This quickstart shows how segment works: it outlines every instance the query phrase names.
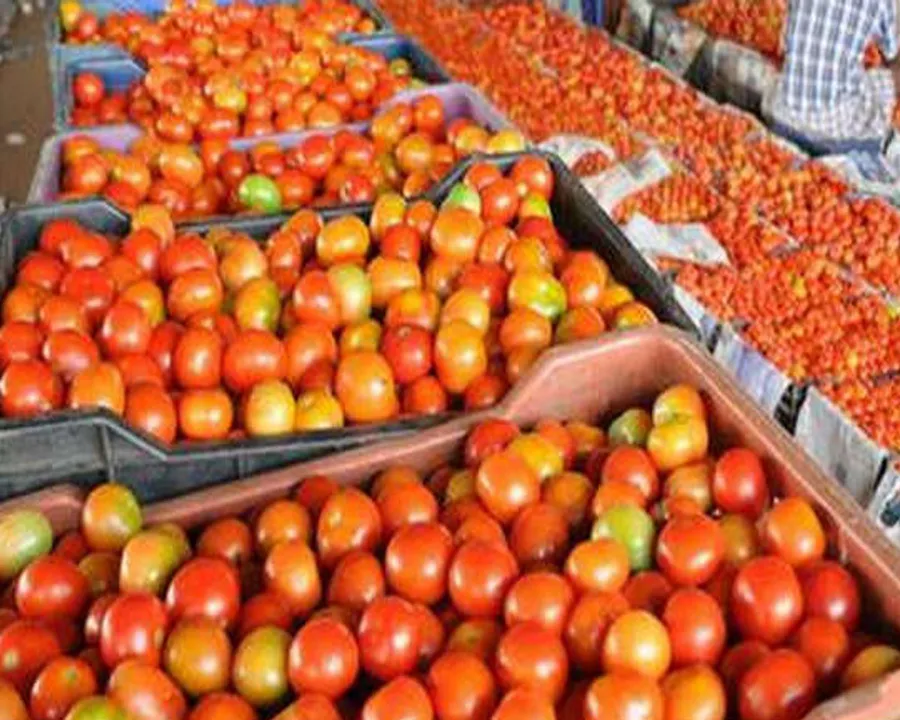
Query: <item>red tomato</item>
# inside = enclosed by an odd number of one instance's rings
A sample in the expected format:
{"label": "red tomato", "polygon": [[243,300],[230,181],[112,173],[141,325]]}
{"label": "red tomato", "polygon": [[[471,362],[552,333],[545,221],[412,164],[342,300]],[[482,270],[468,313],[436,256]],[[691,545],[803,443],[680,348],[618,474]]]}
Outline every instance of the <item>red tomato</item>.
{"label": "red tomato", "polygon": [[392,720],[399,717],[405,720],[430,720],[434,717],[431,701],[427,692],[418,681],[406,676],[399,676],[380,688],[367,699],[362,709],[361,720]]}
{"label": "red tomato", "polygon": [[143,309],[135,303],[123,300],[119,300],[108,310],[103,320],[99,333],[100,342],[107,357],[114,358],[130,353],[141,354],[147,352],[152,330],[149,319]]}
{"label": "red tomato", "polygon": [[284,345],[273,333],[263,330],[252,329],[242,331],[234,341],[229,344],[225,351],[222,362],[222,376],[226,385],[235,392],[245,392],[264,380],[285,378],[288,367],[287,356]]}
{"label": "red tomato", "polygon": [[595,680],[589,687],[584,702],[584,720],[604,720],[608,718],[640,718],[646,720],[661,720],[663,716],[664,698],[659,686],[654,680],[636,674],[622,673],[611,673]]}
{"label": "red tomato", "polygon": [[798,497],[783,498],[763,516],[760,531],[760,537],[763,547],[769,552],[777,555],[796,568],[823,559],[826,547],[825,532],[815,512],[808,502]]}
{"label": "red tomato", "polygon": [[669,633],[672,649],[672,661],[674,666],[681,667],[697,663],[716,664],[725,647],[727,637],[725,619],[721,608],[709,594],[701,590],[690,588],[685,588],[677,591],[671,596],[666,604],[662,619]]}
{"label": "red tomato", "polygon": [[718,569],[724,557],[725,547],[724,539],[719,525],[712,519],[704,515],[678,515],[667,521],[657,540],[656,558],[659,568],[675,585],[700,585],[711,579]]}
{"label": "red tomato", "polygon": [[741,720],[800,720],[814,707],[816,699],[816,686],[814,673],[808,662],[795,650],[779,649],[763,657],[744,674],[740,681],[738,689],[738,703]]}
{"label": "red tomato", "polygon": [[836,562],[827,560],[818,562],[800,570],[800,575],[807,616],[828,618],[842,624],[848,632],[854,632],[858,626],[860,615],[860,590],[856,580],[849,571]]}
{"label": "red tomato", "polygon": [[64,381],[69,382],[79,373],[100,362],[100,352],[95,342],[87,335],[76,330],[67,329],[51,332],[44,343],[41,356]]}
{"label": "red tomato", "polygon": [[428,671],[427,684],[436,715],[443,720],[488,720],[497,703],[497,691],[494,677],[487,665],[474,654],[460,651],[448,651],[435,660]]}
{"label": "red tomato", "polygon": [[55,555],[51,555],[36,559],[21,573],[16,584],[15,596],[17,609],[23,617],[37,618],[64,617],[74,619],[79,618],[89,599],[89,589],[86,577],[71,560]]}
{"label": "red tomato", "polygon": [[401,384],[410,383],[428,374],[432,367],[432,334],[421,327],[407,325],[386,328],[381,341],[381,351],[390,366],[396,381]]}
{"label": "red tomato", "polygon": [[522,576],[511,587],[505,599],[504,608],[504,617],[506,625],[510,627],[522,622],[533,622],[558,636],[562,635],[566,622],[575,600],[575,593],[569,582],[561,575],[549,572],[534,572]]}
{"label": "red tomato", "polygon": [[296,693],[320,693],[332,699],[340,698],[355,682],[359,668],[359,648],[352,632],[339,621],[322,618],[311,620],[301,628],[291,644],[288,659],[288,671],[291,684]]}
{"label": "red tomato", "polygon": [[214,621],[224,629],[229,629],[237,620],[240,607],[240,585],[237,573],[227,561],[219,558],[198,557],[189,561],[178,570],[170,582],[166,596],[166,605],[170,621],[175,622],[183,618],[204,617]]}
{"label": "red tomato", "polygon": [[560,638],[535,623],[525,622],[512,627],[503,635],[497,648],[495,662],[498,680],[501,686],[508,690],[518,687],[526,687],[540,694],[555,704],[561,699],[567,683],[569,667],[567,654]]}
{"label": "red tomato", "polygon": [[778,557],[765,556],[752,559],[740,568],[732,586],[730,609],[735,625],[745,639],[757,639],[773,646],[780,644],[789,637],[801,619],[803,611],[803,598],[799,582],[792,567]]}
{"label": "red tomato", "polygon": [[375,600],[365,609],[359,623],[358,635],[361,665],[368,673],[384,681],[390,680],[411,672],[415,667],[419,659],[420,631],[419,616],[412,604],[398,597],[387,596]]}
{"label": "red tomato", "polygon": [[144,593],[129,593],[121,595],[110,604],[103,616],[100,633],[100,650],[104,662],[110,669],[127,660],[135,659],[154,666],[159,665],[167,621],[165,607],[159,599],[152,595]]}
{"label": "red tomato", "polygon": [[[432,605],[444,597],[447,587],[447,576],[453,549],[453,540],[447,528],[435,522],[422,522],[403,526],[393,536],[387,546],[384,562],[386,578],[391,590],[409,601]],[[416,484],[409,487],[425,487]]]}
{"label": "red tomato", "polygon": [[44,339],[44,335],[38,327],[31,323],[20,321],[14,321],[3,324],[0,328],[0,371],[4,370],[11,362],[20,362],[39,359]]}
{"label": "red tomato", "polygon": [[605,483],[613,481],[620,481],[628,483],[639,489],[647,504],[652,502],[659,496],[659,480],[657,471],[648,453],[640,448],[628,446],[620,446],[610,453],[603,465],[600,482]]}
{"label": "red tomato", "polygon": [[448,580],[449,594],[454,606],[462,615],[470,617],[488,617],[496,615],[501,611],[504,598],[519,572],[515,558],[505,546],[489,541],[474,539],[466,542],[456,551],[450,566]]}
{"label": "red tomato", "polygon": [[770,498],[768,486],[760,460],[756,454],[746,448],[732,448],[724,453],[716,463],[712,487],[715,504],[724,512],[744,514],[753,519],[758,518],[769,504]]}
{"label": "red tomato", "polygon": [[217,387],[220,383],[223,351],[223,342],[220,335],[213,330],[202,328],[187,328],[178,339],[171,357],[173,376],[178,385],[185,389],[209,389]]}
{"label": "red tomato", "polygon": [[63,388],[61,382],[48,365],[37,360],[27,360],[11,363],[0,377],[0,403],[4,417],[27,418],[45,413],[60,407],[62,403]]}
{"label": "red tomato", "polygon": [[225,438],[231,429],[234,417],[234,407],[231,399],[224,390],[218,388],[209,390],[188,390],[180,396],[178,402],[179,431],[187,438],[197,440],[215,440]]}
{"label": "red tomato", "polygon": [[475,467],[479,465],[489,456],[505,448],[520,432],[518,426],[507,420],[490,419],[479,424],[467,436],[464,450],[465,462],[468,467]]}
{"label": "red tomato", "polygon": [[101,363],[90,366],[75,375],[69,388],[68,407],[75,409],[87,409],[100,408],[108,410],[118,415],[123,414],[125,407],[125,388],[120,371],[115,365],[108,363]]}
{"label": "red tomato", "polygon": [[33,720],[60,720],[66,717],[69,710],[80,700],[97,693],[98,685],[94,671],[88,663],[80,659],[61,657],[52,661],[41,671],[31,689],[29,709]]}
{"label": "red tomato", "polygon": [[12,683],[23,697],[27,697],[27,693],[36,677],[47,664],[63,653],[58,638],[45,624],[32,620],[16,620],[0,631],[0,679]]}

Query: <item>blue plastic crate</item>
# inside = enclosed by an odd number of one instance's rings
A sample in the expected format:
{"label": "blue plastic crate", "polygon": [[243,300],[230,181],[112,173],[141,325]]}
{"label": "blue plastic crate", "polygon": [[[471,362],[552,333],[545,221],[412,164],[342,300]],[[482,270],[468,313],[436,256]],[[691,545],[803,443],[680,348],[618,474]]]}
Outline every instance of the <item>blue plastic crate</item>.
{"label": "blue plastic crate", "polygon": [[[49,44],[51,79],[54,97],[60,97],[59,85],[70,63],[88,59],[125,59],[131,56],[120,47],[111,44],[79,45],[62,43],[62,31],[59,15],[59,0],[52,0],[47,15],[47,36]],[[150,16],[158,16],[164,12],[168,0],[82,0],[83,9],[96,14],[100,18],[115,12],[135,11]],[[373,0],[348,0],[362,9],[375,20],[378,30],[372,34],[346,33],[339,36],[340,41],[349,42],[392,34],[391,23]],[[292,3],[284,3],[279,0],[247,0],[253,4],[260,6]],[[230,4],[232,0],[217,0],[217,4],[224,6]]]}
{"label": "blue plastic crate", "polygon": [[[73,129],[69,121],[74,102],[72,95],[72,82],[78,74],[89,72],[98,75],[109,90],[125,90],[145,76],[147,69],[142,62],[127,55],[123,57],[91,58],[73,61],[58,73],[60,80],[55,84],[54,103],[54,116],[56,129],[61,132]],[[355,39],[351,44],[382,55],[388,59],[406,58],[411,64],[414,76],[432,85],[451,83],[451,77],[438,62],[415,42],[405,37],[389,34]]]}

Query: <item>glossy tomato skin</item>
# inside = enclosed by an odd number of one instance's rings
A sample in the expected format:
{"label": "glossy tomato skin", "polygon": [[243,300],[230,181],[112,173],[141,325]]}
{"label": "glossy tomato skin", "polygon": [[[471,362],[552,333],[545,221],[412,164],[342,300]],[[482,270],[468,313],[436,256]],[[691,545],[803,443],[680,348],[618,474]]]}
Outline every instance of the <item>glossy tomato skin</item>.
{"label": "glossy tomato skin", "polygon": [[770,494],[762,465],[757,455],[746,448],[731,448],[724,453],[716,463],[712,486],[715,503],[723,512],[743,514],[752,519],[760,517],[770,501]]}
{"label": "glossy tomato skin", "polygon": [[690,588],[685,588],[674,592],[666,604],[662,619],[668,631],[672,647],[673,666],[680,667],[696,663],[716,664],[725,648],[727,633],[725,619],[720,607],[710,595],[701,590]]}
{"label": "glossy tomato skin", "polygon": [[773,556],[763,556],[749,561],[738,572],[731,590],[730,609],[734,622],[745,639],[762,641],[772,646],[782,643],[791,633],[800,621],[803,611],[803,598],[800,585],[793,569],[781,559]]}
{"label": "glossy tomato skin", "polygon": [[411,672],[416,666],[419,656],[420,630],[419,617],[412,604],[396,596],[387,596],[375,600],[366,609],[361,617],[358,632],[361,665],[370,674],[382,680],[390,680]]}
{"label": "glossy tomato skin", "polygon": [[801,569],[799,574],[805,603],[806,614],[811,617],[823,617],[841,623],[848,632],[854,632],[859,624],[860,612],[860,593],[858,582],[848,570],[835,561],[823,560]]}
{"label": "glossy tomato skin", "polygon": [[509,549],[499,543],[477,539],[473,539],[466,542],[457,549],[450,566],[448,580],[449,595],[454,606],[462,615],[469,617],[491,617],[500,613],[505,595],[519,573],[518,564]]}
{"label": "glossy tomato skin", "polygon": [[387,546],[384,561],[386,578],[391,590],[409,601],[432,605],[444,597],[447,589],[447,576],[453,552],[453,540],[448,530],[436,521],[412,523],[399,529],[393,536]]}
{"label": "glossy tomato skin", "polygon": [[288,671],[291,684],[298,696],[304,693],[320,693],[333,700],[341,697],[355,682],[359,669],[359,649],[352,632],[337,620],[322,618],[312,620],[304,625],[295,636],[291,644],[288,657]]}
{"label": "glossy tomato skin", "polygon": [[327,599],[329,604],[344,607],[360,613],[372,602],[385,594],[386,583],[381,563],[371,552],[356,550],[348,553],[341,558],[333,572],[328,586]]}
{"label": "glossy tomato skin", "polygon": [[62,649],[56,635],[45,624],[32,620],[17,620],[6,626],[0,633],[0,678],[16,687],[22,697],[26,697],[33,682],[43,668],[51,661],[62,654]]}
{"label": "glossy tomato skin", "polygon": [[237,620],[240,607],[241,595],[240,583],[236,570],[225,560],[218,558],[199,557],[189,561],[178,570],[170,582],[166,596],[166,603],[169,620],[175,622],[182,618],[204,617],[214,621],[227,631]]}
{"label": "glossy tomato skin", "polygon": [[495,664],[500,685],[506,689],[524,686],[542,695],[555,704],[561,699],[567,683],[569,669],[568,658],[561,640],[556,636],[535,623],[525,622],[512,627],[503,635],[497,648]]}
{"label": "glossy tomato skin", "polygon": [[475,655],[460,651],[449,651],[437,658],[428,671],[427,685],[437,716],[445,720],[488,720],[497,703],[497,695],[496,682],[488,666]]}
{"label": "glossy tomato skin", "polygon": [[50,618],[59,616],[74,619],[79,618],[89,599],[89,589],[87,579],[72,561],[55,555],[51,555],[36,559],[24,570],[17,581],[15,598],[18,610],[23,617],[40,618]]}
{"label": "glossy tomato skin", "polygon": [[10,363],[0,378],[0,402],[4,416],[23,418],[33,417],[58,408],[62,405],[63,390],[61,382],[48,365],[37,360],[26,360]]}
{"label": "glossy tomato skin", "polygon": [[167,623],[167,617],[163,603],[155,596],[145,593],[127,593],[119,596],[109,607],[103,615],[100,632],[100,648],[104,663],[111,668],[127,660],[134,659],[155,666],[159,664]]}
{"label": "glossy tomato skin", "polygon": [[799,720],[811,710],[815,703],[816,695],[815,675],[808,662],[795,650],[779,649],[763,657],[742,676],[738,689],[738,701],[741,720]]}
{"label": "glossy tomato skin", "polygon": [[396,717],[404,720],[430,720],[434,717],[432,704],[427,692],[420,682],[408,676],[399,676],[383,686],[366,700],[361,713],[361,720],[391,720]]}
{"label": "glossy tomato skin", "polygon": [[657,563],[664,574],[676,585],[701,585],[710,580],[718,569],[724,557],[725,546],[720,527],[715,521],[704,515],[680,515],[669,520],[658,537],[656,555]]}
{"label": "glossy tomato skin", "polygon": [[61,720],[65,718],[70,708],[80,700],[95,694],[98,689],[98,684],[93,670],[89,664],[80,659],[61,657],[50,662],[41,672],[31,689],[29,708],[33,720]]}

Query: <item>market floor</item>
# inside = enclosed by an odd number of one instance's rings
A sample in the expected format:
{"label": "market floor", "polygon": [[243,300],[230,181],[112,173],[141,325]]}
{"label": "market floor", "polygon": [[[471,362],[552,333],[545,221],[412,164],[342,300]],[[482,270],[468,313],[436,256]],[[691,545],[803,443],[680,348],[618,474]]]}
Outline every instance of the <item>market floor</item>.
{"label": "market floor", "polygon": [[0,196],[10,203],[25,202],[43,140],[52,132],[52,101],[48,70],[48,61],[44,35],[44,13],[36,11],[29,16],[21,14],[15,19],[9,37],[15,49],[12,57],[0,63]]}

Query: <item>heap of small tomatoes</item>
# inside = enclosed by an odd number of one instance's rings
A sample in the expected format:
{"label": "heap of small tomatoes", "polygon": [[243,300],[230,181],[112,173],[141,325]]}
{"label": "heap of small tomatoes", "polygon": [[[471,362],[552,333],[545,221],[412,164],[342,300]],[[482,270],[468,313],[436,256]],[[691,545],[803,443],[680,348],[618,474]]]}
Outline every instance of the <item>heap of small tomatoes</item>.
{"label": "heap of small tomatoes", "polygon": [[462,409],[478,409],[494,405],[550,345],[597,337],[606,331],[657,322],[652,311],[615,280],[605,262],[591,250],[571,250],[554,225],[549,203],[555,180],[551,166],[540,156],[522,155],[506,174],[485,160],[474,163],[439,208],[426,199],[409,202],[394,192],[379,197],[367,225],[357,214],[326,220],[312,210],[300,210],[263,243],[225,227],[214,227],[205,237],[193,232],[176,234],[169,214],[159,205],[145,205],[134,211],[131,233],[119,242],[63,218],[44,226],[37,249],[25,256],[18,267],[15,284],[3,300],[0,333],[0,410],[5,417],[30,418],[61,408],[105,408],[158,439],[220,440],[232,436],[269,436]]}
{"label": "heap of small tomatoes", "polygon": [[410,62],[403,57],[392,60],[367,48],[339,44],[325,38],[274,60],[263,47],[233,59],[212,56],[187,69],[166,62],[153,65],[145,76],[125,90],[108,93],[101,77],[89,72],[75,75],[72,84],[73,105],[69,122],[76,127],[130,122],[173,142],[217,138],[252,137],[276,133],[325,128],[369,119],[380,105],[399,92],[425,86],[423,81],[414,77]]}
{"label": "heap of small tomatoes", "polygon": [[285,148],[275,141],[261,141],[247,150],[235,149],[225,138],[205,139],[196,146],[163,140],[155,133],[139,137],[128,150],[120,152],[103,146],[90,135],[72,135],[61,144],[60,199],[70,199],[102,194],[124,209],[133,210],[142,202],[161,203],[177,220],[243,212],[272,213],[303,207],[372,202],[381,193],[396,191],[409,198],[423,194],[459,161],[477,151],[492,154],[524,150],[526,140],[514,130],[488,131],[470,117],[449,118],[440,97],[429,93],[384,109],[363,132],[340,130],[333,134],[313,134]]}
{"label": "heap of small tomatoes", "polygon": [[213,0],[172,0],[164,13],[156,17],[144,15],[136,11],[112,12],[101,18],[77,0],[61,0],[59,11],[65,44],[82,44],[113,43],[149,64],[164,63],[188,68],[208,57],[239,58],[254,49],[265,49],[273,58],[287,51],[300,49],[310,37],[334,37],[341,33],[370,34],[377,29],[375,22],[356,4],[342,0],[311,0],[297,5],[277,4],[258,5],[242,0],[220,6]]}
{"label": "heap of small tomatoes", "polygon": [[800,720],[820,701],[900,669],[900,651],[870,633],[861,616],[860,586],[851,569],[826,556],[826,533],[813,506],[800,497],[773,497],[759,456],[741,446],[710,456],[711,431],[701,396],[689,385],[675,385],[658,396],[650,409],[630,408],[604,429],[582,421],[544,420],[527,432],[506,420],[487,420],[474,428],[461,449],[459,466],[443,465],[426,476],[405,465],[383,470],[363,489],[342,486],[323,475],[302,478],[293,494],[242,515],[221,517],[189,534],[173,522],[144,527],[141,508],[127,488],[115,484],[96,487],[83,506],[80,528],[54,541],[48,522],[40,513],[22,509],[0,520],[0,582],[8,582],[0,615],[0,715],[7,720],[250,720],[272,716],[280,720],[583,720]]}

